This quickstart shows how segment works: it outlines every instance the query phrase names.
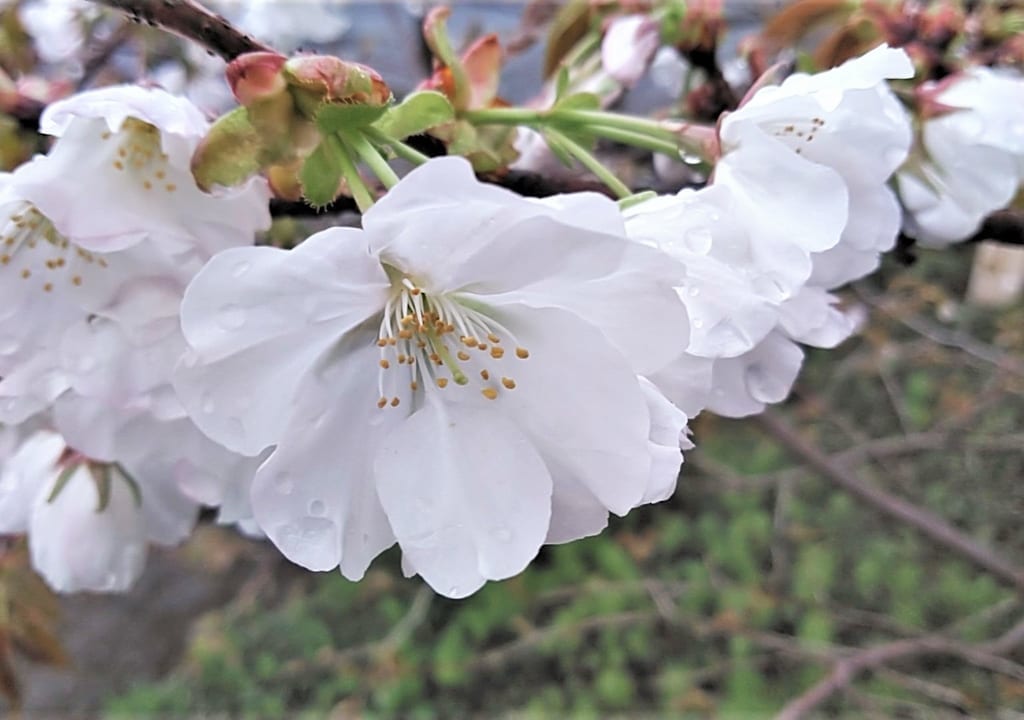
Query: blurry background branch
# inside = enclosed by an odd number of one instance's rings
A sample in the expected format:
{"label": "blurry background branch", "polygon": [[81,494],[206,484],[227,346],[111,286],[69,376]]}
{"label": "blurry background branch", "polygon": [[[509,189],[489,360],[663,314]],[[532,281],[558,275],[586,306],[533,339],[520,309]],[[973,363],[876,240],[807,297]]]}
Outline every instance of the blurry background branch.
{"label": "blurry background branch", "polygon": [[232,26],[226,19],[208,10],[194,0],[91,0],[96,3],[118,10],[134,21],[158,27],[192,41],[229,62],[243,53],[273,50]]}

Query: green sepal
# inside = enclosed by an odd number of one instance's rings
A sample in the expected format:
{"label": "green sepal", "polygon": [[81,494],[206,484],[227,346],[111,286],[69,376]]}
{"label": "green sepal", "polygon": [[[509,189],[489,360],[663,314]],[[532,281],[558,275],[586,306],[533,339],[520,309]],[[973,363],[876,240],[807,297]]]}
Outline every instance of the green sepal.
{"label": "green sepal", "polygon": [[334,200],[338,193],[342,175],[340,164],[336,160],[327,140],[319,144],[304,162],[299,174],[303,195],[306,201],[315,208],[324,207]]}
{"label": "green sepal", "polygon": [[315,121],[321,132],[325,135],[369,125],[383,116],[388,110],[388,106],[375,106],[360,104],[322,104],[315,114]]}
{"label": "green sepal", "polygon": [[207,190],[215,185],[231,187],[241,184],[261,169],[261,156],[264,152],[264,141],[260,132],[253,126],[246,107],[238,107],[217,120],[200,143],[192,159],[192,173],[199,187]]}
{"label": "green sepal", "polygon": [[67,484],[71,477],[78,468],[78,465],[72,465],[63,469],[59,475],[54,486],[46,500],[47,503],[53,503]]}
{"label": "green sepal", "polygon": [[391,138],[399,140],[425,131],[454,119],[455,111],[447,96],[435,91],[420,91],[408,96],[399,104],[391,107],[373,126]]}

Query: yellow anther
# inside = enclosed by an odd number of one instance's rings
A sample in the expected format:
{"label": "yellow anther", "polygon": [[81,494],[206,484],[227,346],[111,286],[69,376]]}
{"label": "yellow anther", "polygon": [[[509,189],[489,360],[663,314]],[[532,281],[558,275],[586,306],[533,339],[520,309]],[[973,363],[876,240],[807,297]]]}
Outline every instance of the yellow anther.
{"label": "yellow anther", "polygon": [[82,277],[77,275],[72,277],[72,283],[76,286],[80,286],[82,283]]}
{"label": "yellow anther", "polygon": [[484,369],[480,370],[480,374],[483,380],[489,380],[490,376],[488,370]]}
{"label": "yellow anther", "polygon": [[397,359],[399,364],[404,364],[406,361],[407,357],[404,353],[399,353]]}
{"label": "yellow anther", "polygon": [[496,359],[500,359],[504,354],[504,349],[498,346],[492,346],[490,350],[490,355]]}
{"label": "yellow anther", "polygon": [[30,270],[26,269],[22,269],[21,276],[24,279],[30,278],[31,274]]}
{"label": "yellow anther", "polygon": [[390,366],[389,360],[385,359],[380,359],[379,364],[382,369],[388,369]]}
{"label": "yellow anther", "polygon": [[144,181],[143,182],[143,186],[145,190],[149,190],[153,187],[152,183],[148,180]]}
{"label": "yellow anther", "polygon": [[511,390],[515,388],[516,384],[514,380],[510,378],[506,377],[502,377],[501,381],[503,386],[507,389]]}
{"label": "yellow anther", "polygon": [[6,265],[10,263],[11,258],[10,256],[5,254],[5,255],[0,256],[0,264]]}
{"label": "yellow anther", "polygon": [[517,347],[515,351],[517,357],[521,359],[525,359],[529,357],[529,353],[527,349],[521,347]]}
{"label": "yellow anther", "polygon": [[462,342],[467,346],[471,348],[475,347],[479,344],[477,338],[470,336],[468,337],[463,337]]}
{"label": "yellow anther", "polygon": [[382,338],[377,341],[377,346],[380,347],[385,347],[388,345],[388,341],[386,338]]}
{"label": "yellow anther", "polygon": [[388,402],[386,398],[382,397],[378,400],[377,405],[377,407],[382,409],[386,406]]}
{"label": "yellow anther", "polygon": [[500,339],[497,335],[492,332],[488,334],[488,340],[492,343],[499,343]]}
{"label": "yellow anther", "polygon": [[488,347],[489,346],[485,343],[480,343],[475,347],[479,350],[482,351],[486,351]]}
{"label": "yellow anther", "polygon": [[442,361],[441,357],[436,353],[431,353],[429,356],[430,360],[437,365],[441,365]]}
{"label": "yellow anther", "polygon": [[457,351],[457,357],[462,361],[467,361],[470,359],[470,355],[462,350]]}
{"label": "yellow anther", "polygon": [[484,397],[488,399],[493,400],[498,397],[498,390],[492,387],[487,387],[489,388],[484,388],[481,392]]}
{"label": "yellow anther", "polygon": [[46,293],[52,291],[53,287],[52,283],[48,282],[44,284],[43,289]]}
{"label": "yellow anther", "polygon": [[415,380],[410,383],[410,390],[415,391],[418,389],[418,384]]}
{"label": "yellow anther", "polygon": [[397,407],[400,403],[400,398],[396,396],[394,397],[393,397],[390,403],[391,407]]}
{"label": "yellow anther", "polygon": [[444,388],[446,387],[448,383],[448,379],[443,377],[439,377],[441,378],[437,378],[436,383],[439,388]]}
{"label": "yellow anther", "polygon": [[169,183],[165,185],[165,188],[167,192],[175,192],[176,190],[176,185],[173,183]]}
{"label": "yellow anther", "polygon": [[413,336],[413,332],[407,329],[403,329],[399,331],[399,337],[404,340],[410,340]]}

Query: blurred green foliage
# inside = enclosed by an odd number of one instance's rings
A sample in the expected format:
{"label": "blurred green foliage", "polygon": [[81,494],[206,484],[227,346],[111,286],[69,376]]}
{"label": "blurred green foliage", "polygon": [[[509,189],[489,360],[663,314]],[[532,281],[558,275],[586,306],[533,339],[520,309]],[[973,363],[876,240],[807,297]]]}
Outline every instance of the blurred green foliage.
{"label": "blurred green foliage", "polygon": [[[282,565],[227,606],[199,621],[188,656],[174,676],[109,699],[108,718],[197,716],[422,718],[481,717],[767,717],[823,676],[836,652],[933,631],[972,642],[996,637],[1019,611],[1013,593],[987,575],[864,506],[795,463],[751,421],[698,420],[699,450],[690,455],[673,499],[613,520],[602,536],[546,549],[526,572],[457,603],[427,594],[419,580],[402,579],[395,550],[383,556],[362,583],[352,584],[335,574],[311,575]],[[863,293],[881,298],[864,335],[833,352],[811,352],[795,399],[784,411],[829,453],[889,438],[889,449],[857,463],[858,471],[887,490],[932,510],[1015,560],[1024,557],[1022,451],[1011,442],[1024,426],[1022,379],[956,348],[943,346],[906,325],[906,318],[923,318],[947,333],[967,333],[1003,353],[1024,358],[1024,306],[995,311],[955,306],[951,323],[940,321],[937,311],[960,295],[969,249],[928,254],[912,269],[892,268]],[[866,677],[825,706],[831,715],[924,718],[1024,711],[1024,684],[941,656]],[[930,445],[912,442],[930,434],[939,438]]]}

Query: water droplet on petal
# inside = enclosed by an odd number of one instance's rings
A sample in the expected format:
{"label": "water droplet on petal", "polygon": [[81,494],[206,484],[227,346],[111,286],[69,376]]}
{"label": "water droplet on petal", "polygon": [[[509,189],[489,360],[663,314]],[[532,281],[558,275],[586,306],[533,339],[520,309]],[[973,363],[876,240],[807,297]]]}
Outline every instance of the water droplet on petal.
{"label": "water droplet on petal", "polygon": [[706,254],[711,248],[713,237],[710,229],[703,226],[688,228],[684,234],[684,245],[692,252],[699,254]]}
{"label": "water droplet on petal", "polygon": [[308,511],[310,515],[316,517],[321,517],[325,515],[327,510],[325,503],[319,500],[314,500],[309,503]]}
{"label": "water droplet on petal", "polygon": [[294,488],[294,482],[291,475],[286,472],[280,472],[273,478],[273,485],[276,491],[283,495],[290,495]]}
{"label": "water droplet on petal", "polygon": [[229,304],[224,306],[218,311],[217,320],[221,327],[227,330],[235,330],[241,328],[245,323],[245,310],[236,304]]}
{"label": "water droplet on petal", "polygon": [[450,596],[455,596],[459,594],[460,590],[458,586],[457,585],[453,585],[448,589],[448,593],[446,593]]}
{"label": "water droplet on petal", "polygon": [[236,278],[240,278],[248,272],[251,267],[250,263],[246,261],[242,261],[235,264],[231,272],[232,276]]}

